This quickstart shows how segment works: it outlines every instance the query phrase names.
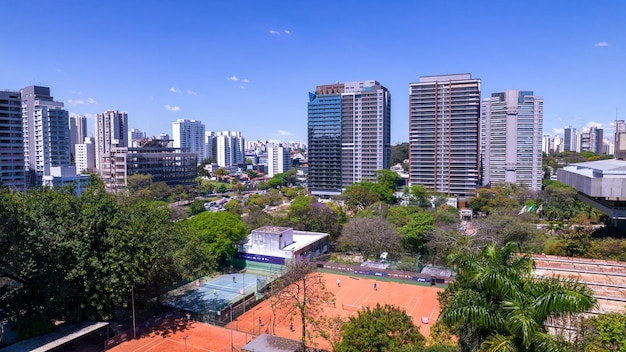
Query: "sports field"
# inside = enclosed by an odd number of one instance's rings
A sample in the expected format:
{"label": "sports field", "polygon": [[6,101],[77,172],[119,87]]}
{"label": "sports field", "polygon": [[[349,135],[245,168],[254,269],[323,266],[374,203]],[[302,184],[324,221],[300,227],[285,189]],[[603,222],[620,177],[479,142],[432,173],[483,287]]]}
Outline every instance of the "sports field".
{"label": "sports field", "polygon": [[167,352],[176,351],[199,352],[232,352],[231,344],[239,352],[242,346],[251,341],[253,336],[243,333],[229,330],[209,324],[194,322],[187,322],[186,319],[179,319],[175,321],[169,322],[169,326],[165,325],[149,334],[143,335],[139,338],[135,340],[129,340],[109,350],[112,352]]}
{"label": "sports field", "polygon": [[[231,335],[232,337],[232,346],[238,351],[257,334],[268,332],[280,336],[298,340],[301,335],[301,328],[296,322],[290,330],[290,321],[285,320],[269,324],[272,317],[269,301],[264,301],[236,319],[224,328],[201,323],[189,322],[179,319],[173,327],[159,330],[142,336],[138,339],[125,342],[110,350],[114,352],[149,352],[184,351],[186,341],[188,352],[210,351],[219,352],[231,351]],[[444,288],[426,286],[408,283],[376,280],[372,277],[326,273],[320,273],[329,290],[335,294],[335,306],[324,309],[326,315],[332,317],[338,315],[346,319],[352,315],[356,315],[359,308],[366,306],[375,306],[377,302],[384,304],[391,304],[404,308],[425,336],[429,335],[430,325],[436,321],[439,313],[439,306],[436,294]],[[318,339],[319,347],[327,347],[328,343],[324,340]],[[422,323],[422,319],[428,319],[428,324]],[[300,317],[295,317],[294,321],[298,322]],[[340,279],[340,288],[336,283]],[[374,281],[378,286],[374,290]],[[271,330],[272,324],[276,329]]]}
{"label": "sports field", "polygon": [[[330,317],[338,315],[345,319],[352,315],[356,315],[358,310],[362,307],[367,306],[373,307],[378,302],[382,304],[392,304],[404,308],[407,314],[411,316],[423,335],[428,336],[430,331],[430,324],[434,323],[438,317],[439,311],[439,304],[437,300],[437,292],[443,291],[443,288],[432,287],[408,283],[375,280],[373,277],[369,277],[328,273],[321,273],[328,289],[335,294],[335,307],[324,308],[325,315]],[[294,318],[294,330],[290,330],[290,321],[286,320],[280,321],[271,324],[272,314],[268,301],[261,303],[232,322],[233,329],[256,334],[267,332],[280,336],[295,339],[299,339],[301,335],[301,327],[296,323],[300,321],[299,317]],[[320,346],[326,345],[325,341],[319,340]],[[422,319],[428,320],[427,324],[422,323]],[[340,282],[340,288],[337,284],[338,278]],[[375,281],[377,288],[373,289]],[[276,326],[273,332],[271,326]]]}

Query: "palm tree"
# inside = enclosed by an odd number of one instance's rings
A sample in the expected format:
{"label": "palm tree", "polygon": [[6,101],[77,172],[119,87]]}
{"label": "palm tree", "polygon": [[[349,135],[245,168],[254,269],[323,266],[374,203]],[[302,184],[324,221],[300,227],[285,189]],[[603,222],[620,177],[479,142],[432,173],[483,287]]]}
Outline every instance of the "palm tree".
{"label": "palm tree", "polygon": [[442,308],[440,319],[458,336],[462,351],[561,351],[559,341],[549,334],[545,323],[549,319],[556,319],[591,309],[596,303],[591,290],[578,282],[536,278],[532,277],[533,261],[529,256],[516,254],[519,246],[515,243],[509,243],[498,249],[492,244],[486,246],[480,254],[464,253],[453,257],[452,261],[458,269],[457,279],[440,297]]}

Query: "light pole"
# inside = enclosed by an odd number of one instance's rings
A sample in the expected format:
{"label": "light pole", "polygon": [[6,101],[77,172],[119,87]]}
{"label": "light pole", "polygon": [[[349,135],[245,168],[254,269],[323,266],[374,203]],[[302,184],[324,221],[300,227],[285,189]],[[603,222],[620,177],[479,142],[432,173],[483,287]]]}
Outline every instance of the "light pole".
{"label": "light pole", "polygon": [[185,335],[184,337],[183,335],[184,343],[184,351],[187,352],[187,341],[186,343],[188,336],[189,335]]}
{"label": "light pole", "polygon": [[133,339],[136,339],[136,323],[134,295],[134,283],[131,287],[131,297],[132,315],[133,335]]}

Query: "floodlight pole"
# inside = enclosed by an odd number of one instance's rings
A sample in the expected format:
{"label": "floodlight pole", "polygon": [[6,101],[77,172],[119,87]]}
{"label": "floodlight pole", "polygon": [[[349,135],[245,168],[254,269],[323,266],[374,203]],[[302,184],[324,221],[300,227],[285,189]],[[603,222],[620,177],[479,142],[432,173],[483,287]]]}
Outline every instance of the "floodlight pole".
{"label": "floodlight pole", "polygon": [[246,298],[245,300],[246,294],[245,277],[245,270],[244,268],[243,275],[243,280],[242,278],[243,286],[243,313],[245,313],[246,309],[245,303],[246,305]]}

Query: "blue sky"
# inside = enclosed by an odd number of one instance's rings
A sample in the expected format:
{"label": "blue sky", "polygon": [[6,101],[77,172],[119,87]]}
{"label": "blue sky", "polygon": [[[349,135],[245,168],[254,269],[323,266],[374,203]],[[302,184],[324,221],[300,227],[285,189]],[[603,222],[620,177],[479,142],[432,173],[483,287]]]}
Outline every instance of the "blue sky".
{"label": "blue sky", "polygon": [[129,127],[147,131],[148,135],[171,134],[171,123],[180,118],[200,120],[212,131],[239,130],[247,140],[266,139],[307,142],[307,94],[321,84],[375,79],[388,88],[392,96],[392,144],[408,141],[408,85],[423,76],[466,72],[481,80],[483,98],[507,89],[531,90],[544,97],[544,134],[553,134],[569,124],[579,129],[590,124],[602,125],[610,135],[616,115],[626,120],[626,0],[586,1],[379,1],[233,1],[164,1],[114,0],[104,1],[3,1],[0,19],[4,32],[0,56],[0,89],[16,90],[33,84],[49,86],[55,99],[64,102],[70,113],[91,115],[111,109],[129,112]]}

